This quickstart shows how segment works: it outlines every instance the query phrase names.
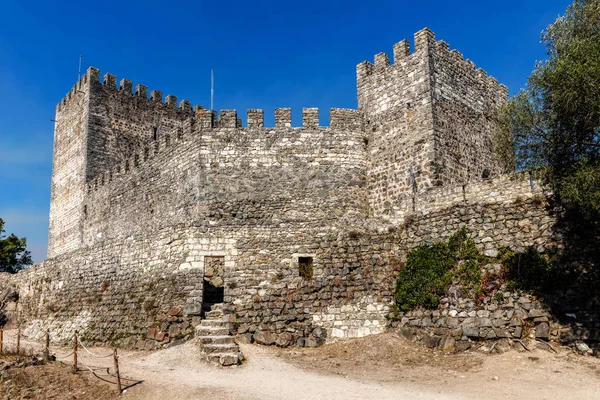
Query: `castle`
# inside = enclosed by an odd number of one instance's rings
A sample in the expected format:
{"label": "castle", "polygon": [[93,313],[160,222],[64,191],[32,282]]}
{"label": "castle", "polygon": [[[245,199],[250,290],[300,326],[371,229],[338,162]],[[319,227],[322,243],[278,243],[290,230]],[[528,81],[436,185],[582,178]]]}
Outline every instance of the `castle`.
{"label": "castle", "polygon": [[263,110],[249,110],[245,127],[234,110],[210,111],[184,100],[153,90],[148,98],[148,87],[122,79],[118,87],[116,76],[90,68],[56,108],[48,260],[11,278],[21,295],[22,314],[32,336],[49,326],[58,340],[76,328],[90,341],[151,349],[189,337],[213,304],[224,303],[229,309],[232,332],[266,344],[313,346],[334,338],[357,337],[384,331],[393,300],[394,274],[409,248],[445,238],[466,224],[474,231],[476,244],[492,256],[502,244],[545,247],[552,219],[529,201],[535,192],[527,180],[507,180],[492,152],[495,110],[508,99],[508,89],[425,29],[415,34],[413,52],[405,39],[393,47],[393,64],[385,52],[357,65],[358,110],[331,109],[329,126],[319,126],[319,109],[302,109],[302,127],[291,127],[291,109],[275,109],[275,127],[265,127]]}
{"label": "castle", "polygon": [[[229,213],[228,221],[241,221],[249,201],[292,202],[289,207],[299,221],[340,219],[349,216],[397,217],[411,202],[412,195],[434,187],[462,185],[500,172],[492,152],[493,113],[508,97],[508,90],[444,42],[436,42],[432,32],[426,28],[415,35],[415,48],[412,54],[407,40],[394,45],[394,63],[386,53],[376,54],[374,64],[366,61],[357,66],[358,110],[331,109],[329,127],[319,127],[319,109],[302,109],[303,127],[291,128],[291,110],[282,108],[275,110],[275,128],[264,127],[262,110],[248,110],[247,126],[243,128],[235,110],[208,111],[168,94],[164,103],[162,92],[153,90],[148,97],[148,88],[138,84],[132,94],[132,82],[124,78],[116,88],[116,77],[107,72],[100,83],[98,70],[91,68],[57,107],[48,254],[52,257],[96,243],[99,237],[118,237],[142,226],[181,223],[207,219],[206,209]],[[262,222],[285,217],[275,208],[272,213],[252,216]],[[139,180],[131,185],[132,171],[139,171]]]}

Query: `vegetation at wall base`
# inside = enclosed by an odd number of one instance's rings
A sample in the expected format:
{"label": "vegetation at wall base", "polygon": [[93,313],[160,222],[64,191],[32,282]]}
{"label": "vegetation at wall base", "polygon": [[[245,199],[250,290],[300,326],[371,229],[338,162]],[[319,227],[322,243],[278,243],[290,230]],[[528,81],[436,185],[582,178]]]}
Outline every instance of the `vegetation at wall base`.
{"label": "vegetation at wall base", "polygon": [[[523,252],[516,253],[508,248],[501,248],[498,257],[487,257],[481,254],[464,226],[447,241],[418,247],[408,252],[406,265],[398,272],[396,283],[394,308],[396,312],[406,312],[420,307],[434,309],[439,306],[441,298],[445,296],[452,284],[460,287],[461,296],[471,298],[477,303],[483,302],[486,297],[498,303],[504,303],[503,291],[516,292],[525,292],[541,296],[569,286],[573,280],[557,262],[532,247]],[[499,273],[484,272],[484,266],[499,263],[503,266]]]}
{"label": "vegetation at wall base", "polygon": [[558,264],[547,256],[540,253],[534,248],[530,247],[525,252],[519,253],[515,253],[511,250],[507,248],[500,249],[498,256],[503,266],[502,277],[506,282],[507,289],[510,291],[523,291],[538,295],[543,295],[566,286],[567,288],[570,283],[570,279],[564,268],[560,268]]}
{"label": "vegetation at wall base", "polygon": [[417,307],[436,308],[453,281],[457,279],[469,287],[476,287],[481,281],[481,264],[486,258],[480,254],[473,241],[469,236],[467,229],[463,228],[450,237],[448,241],[418,247],[408,253],[405,266],[400,270],[396,281],[395,298],[395,306],[398,311],[408,311]]}

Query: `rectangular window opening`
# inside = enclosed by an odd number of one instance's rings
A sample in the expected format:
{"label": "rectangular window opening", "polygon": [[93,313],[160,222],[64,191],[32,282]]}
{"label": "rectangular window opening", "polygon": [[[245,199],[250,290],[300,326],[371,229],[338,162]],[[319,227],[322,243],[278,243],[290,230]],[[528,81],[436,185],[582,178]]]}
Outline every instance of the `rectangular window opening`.
{"label": "rectangular window opening", "polygon": [[313,278],[313,258],[311,257],[299,257],[298,260],[299,276],[306,280],[309,280]]}

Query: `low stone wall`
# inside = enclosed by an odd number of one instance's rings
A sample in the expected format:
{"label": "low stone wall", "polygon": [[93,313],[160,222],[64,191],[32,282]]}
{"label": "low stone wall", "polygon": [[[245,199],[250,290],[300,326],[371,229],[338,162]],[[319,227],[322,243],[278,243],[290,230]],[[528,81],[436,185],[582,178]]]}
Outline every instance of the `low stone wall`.
{"label": "low stone wall", "polygon": [[[507,339],[516,346],[523,346],[518,340],[528,338],[540,339],[545,341],[552,340],[558,340],[566,329],[554,320],[548,308],[535,297],[508,292],[497,292],[502,294],[502,301],[487,298],[485,304],[478,304],[474,299],[451,297],[459,292],[460,288],[453,286],[449,291],[450,296],[442,299],[439,308],[435,310],[426,310],[422,309],[406,312],[400,312],[395,320],[390,322],[390,327],[408,339],[412,340],[417,339],[430,347],[438,347],[448,352],[466,350],[471,347],[471,343],[486,340],[494,340]],[[503,346],[506,346],[507,341],[503,341]]]}
{"label": "low stone wall", "polygon": [[36,339],[42,339],[45,329],[49,329],[53,342],[68,341],[76,328],[86,343],[111,344],[123,347],[138,347],[150,349],[192,337],[194,324],[199,323],[200,306],[202,297],[202,277],[195,269],[179,270],[179,264],[186,251],[186,244],[177,231],[170,229],[157,236],[154,241],[134,245],[128,242],[106,242],[92,249],[84,249],[48,260],[12,276],[11,280],[19,292],[18,312],[23,332],[26,336]]}

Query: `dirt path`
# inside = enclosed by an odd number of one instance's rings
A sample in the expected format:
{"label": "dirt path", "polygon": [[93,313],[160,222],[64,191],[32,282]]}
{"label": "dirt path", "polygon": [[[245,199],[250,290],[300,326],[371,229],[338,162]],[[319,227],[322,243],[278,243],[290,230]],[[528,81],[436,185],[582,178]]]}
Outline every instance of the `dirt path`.
{"label": "dirt path", "polygon": [[[600,399],[600,359],[578,356],[563,348],[558,355],[543,351],[520,353],[513,351],[500,355],[467,354],[447,355],[422,348],[390,334],[345,341],[317,349],[283,349],[246,345],[241,347],[249,361],[242,367],[224,369],[205,364],[193,342],[156,352],[122,351],[120,361],[122,375],[144,381],[128,389],[121,398],[134,400],[149,399],[197,399],[212,396],[221,399],[367,399],[509,399],[525,397],[529,399]],[[111,366],[110,359],[90,359],[84,356],[85,361],[96,366]],[[105,354],[109,349],[97,348],[94,352]]]}

